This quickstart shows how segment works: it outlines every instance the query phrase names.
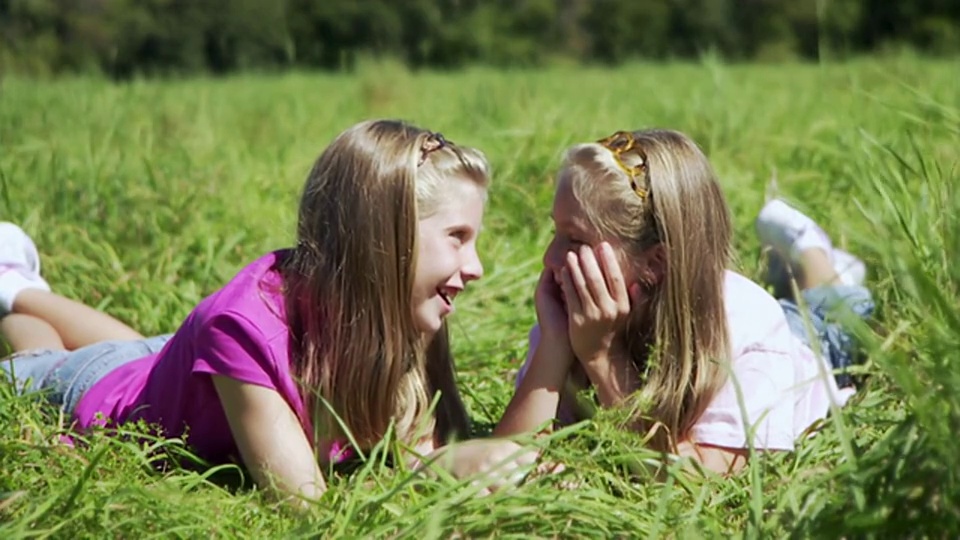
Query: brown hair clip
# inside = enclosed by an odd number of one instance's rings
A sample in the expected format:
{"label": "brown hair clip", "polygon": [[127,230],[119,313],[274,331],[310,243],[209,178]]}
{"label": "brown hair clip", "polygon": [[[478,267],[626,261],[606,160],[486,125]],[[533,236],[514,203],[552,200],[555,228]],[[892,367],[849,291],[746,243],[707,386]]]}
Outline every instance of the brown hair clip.
{"label": "brown hair clip", "polygon": [[449,144],[448,143],[440,132],[429,132],[428,136],[422,144],[420,150],[420,157],[418,163],[418,167],[423,165],[426,161],[430,153],[445,147]]}
{"label": "brown hair clip", "polygon": [[[643,201],[648,197],[648,176],[647,159],[645,153],[640,147],[631,132],[623,131],[618,131],[610,136],[596,142],[608,149],[613,155],[617,164],[630,179],[631,188]],[[632,152],[640,162],[629,166],[624,159],[624,155]]]}

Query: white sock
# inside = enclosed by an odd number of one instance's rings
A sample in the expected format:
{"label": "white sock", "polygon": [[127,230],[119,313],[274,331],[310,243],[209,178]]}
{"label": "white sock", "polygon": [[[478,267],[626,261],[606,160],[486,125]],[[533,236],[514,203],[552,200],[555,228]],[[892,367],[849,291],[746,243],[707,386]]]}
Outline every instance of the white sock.
{"label": "white sock", "polygon": [[47,291],[51,290],[47,282],[38,276],[33,278],[25,276],[17,269],[13,268],[0,272],[0,314],[6,314],[12,311],[13,305],[16,298],[19,293],[26,289],[39,289]]}

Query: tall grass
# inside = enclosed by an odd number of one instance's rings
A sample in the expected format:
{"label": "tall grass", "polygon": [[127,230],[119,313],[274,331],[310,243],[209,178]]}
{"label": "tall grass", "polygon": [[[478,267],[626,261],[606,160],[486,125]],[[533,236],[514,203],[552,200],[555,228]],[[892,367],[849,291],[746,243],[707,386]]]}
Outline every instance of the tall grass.
{"label": "tall grass", "polygon": [[960,107],[955,64],[897,59],[844,65],[730,66],[715,63],[523,72],[409,73],[392,65],[369,65],[353,76],[295,75],[114,84],[84,79],[42,84],[7,78],[0,89],[0,218],[22,224],[44,252],[44,273],[56,290],[111,312],[146,334],[172,331],[200,298],[214,290],[253,257],[291,242],[298,191],[312,161],[336,133],[364,117],[406,118],[485,151],[496,170],[481,244],[487,276],[460,299],[452,333],[464,392],[479,433],[496,421],[505,406],[533,319],[532,292],[547,239],[553,176],[563,147],[625,129],[659,125],[687,132],[704,147],[719,173],[734,214],[739,270],[758,278],[760,257],[751,224],[773,175],[778,189],[823,223],[838,243],[866,259],[879,307],[875,322],[857,329],[868,352],[862,389],[850,404],[793,452],[764,455],[750,472],[729,478],[699,477],[670,470],[656,478],[637,473],[636,462],[657,458],[605,419],[579,425],[540,441],[551,458],[568,465],[564,474],[530,477],[521,487],[479,499],[470,483],[421,478],[372,458],[353,472],[332,471],[330,493],[305,515],[294,515],[259,496],[236,467],[194,467],[182,442],[89,434],[71,446],[60,440],[67,423],[46,406],[0,386],[0,538],[87,537],[538,536],[954,536],[960,533],[957,432],[960,428],[960,271],[952,263],[960,245],[959,151]]}

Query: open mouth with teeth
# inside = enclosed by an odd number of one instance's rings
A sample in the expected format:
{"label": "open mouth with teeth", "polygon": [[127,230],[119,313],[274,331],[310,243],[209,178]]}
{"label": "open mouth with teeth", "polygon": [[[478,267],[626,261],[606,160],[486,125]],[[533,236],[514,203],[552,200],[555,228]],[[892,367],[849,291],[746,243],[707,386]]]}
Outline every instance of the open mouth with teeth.
{"label": "open mouth with teeth", "polygon": [[454,296],[450,294],[450,293],[440,289],[437,289],[437,293],[447,306],[452,307]]}

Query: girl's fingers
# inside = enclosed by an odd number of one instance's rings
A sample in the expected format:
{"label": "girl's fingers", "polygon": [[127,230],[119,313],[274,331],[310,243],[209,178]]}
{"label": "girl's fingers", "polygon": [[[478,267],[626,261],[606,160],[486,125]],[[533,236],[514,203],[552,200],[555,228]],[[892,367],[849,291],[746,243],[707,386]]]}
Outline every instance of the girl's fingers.
{"label": "girl's fingers", "polygon": [[573,287],[579,298],[581,308],[586,309],[593,309],[596,305],[595,299],[586,282],[586,278],[581,268],[580,258],[576,253],[568,252],[566,256],[566,261],[565,268],[568,272]]}
{"label": "girl's fingers", "polygon": [[539,281],[537,286],[536,293],[549,295],[552,291],[552,289],[557,286],[553,281],[552,276],[548,270],[544,270],[541,274]]}
{"label": "girl's fingers", "polygon": [[614,302],[608,289],[607,280],[594,252],[589,246],[581,246],[579,256],[580,269],[584,277],[586,287],[592,298],[594,303],[599,307],[603,308]]}
{"label": "girl's fingers", "polygon": [[564,464],[559,462],[548,461],[538,464],[535,470],[536,473],[541,475],[554,474],[558,474],[563,472],[567,469]]}
{"label": "girl's fingers", "polygon": [[621,311],[629,311],[630,305],[630,296],[626,285],[624,276],[613,249],[608,243],[605,242],[600,245],[599,253],[600,265],[607,289],[610,295]]}
{"label": "girl's fingers", "polygon": [[567,310],[567,314],[582,313],[583,306],[578,292],[573,282],[568,264],[561,269],[561,286],[563,290],[566,301]]}
{"label": "girl's fingers", "polygon": [[492,450],[498,461],[492,465],[488,474],[493,474],[496,480],[491,487],[495,490],[518,485],[524,480],[533,469],[539,457],[539,453],[533,450],[519,451],[519,446],[515,449],[511,445],[508,450],[500,450],[506,454],[501,458],[496,449]]}
{"label": "girl's fingers", "polygon": [[588,246],[583,246],[576,252],[568,252],[561,272],[564,294],[567,300],[568,314],[579,313],[588,319],[617,320],[629,313],[632,303],[631,293],[627,287],[625,278],[613,248],[605,242],[598,247],[596,252]]}

